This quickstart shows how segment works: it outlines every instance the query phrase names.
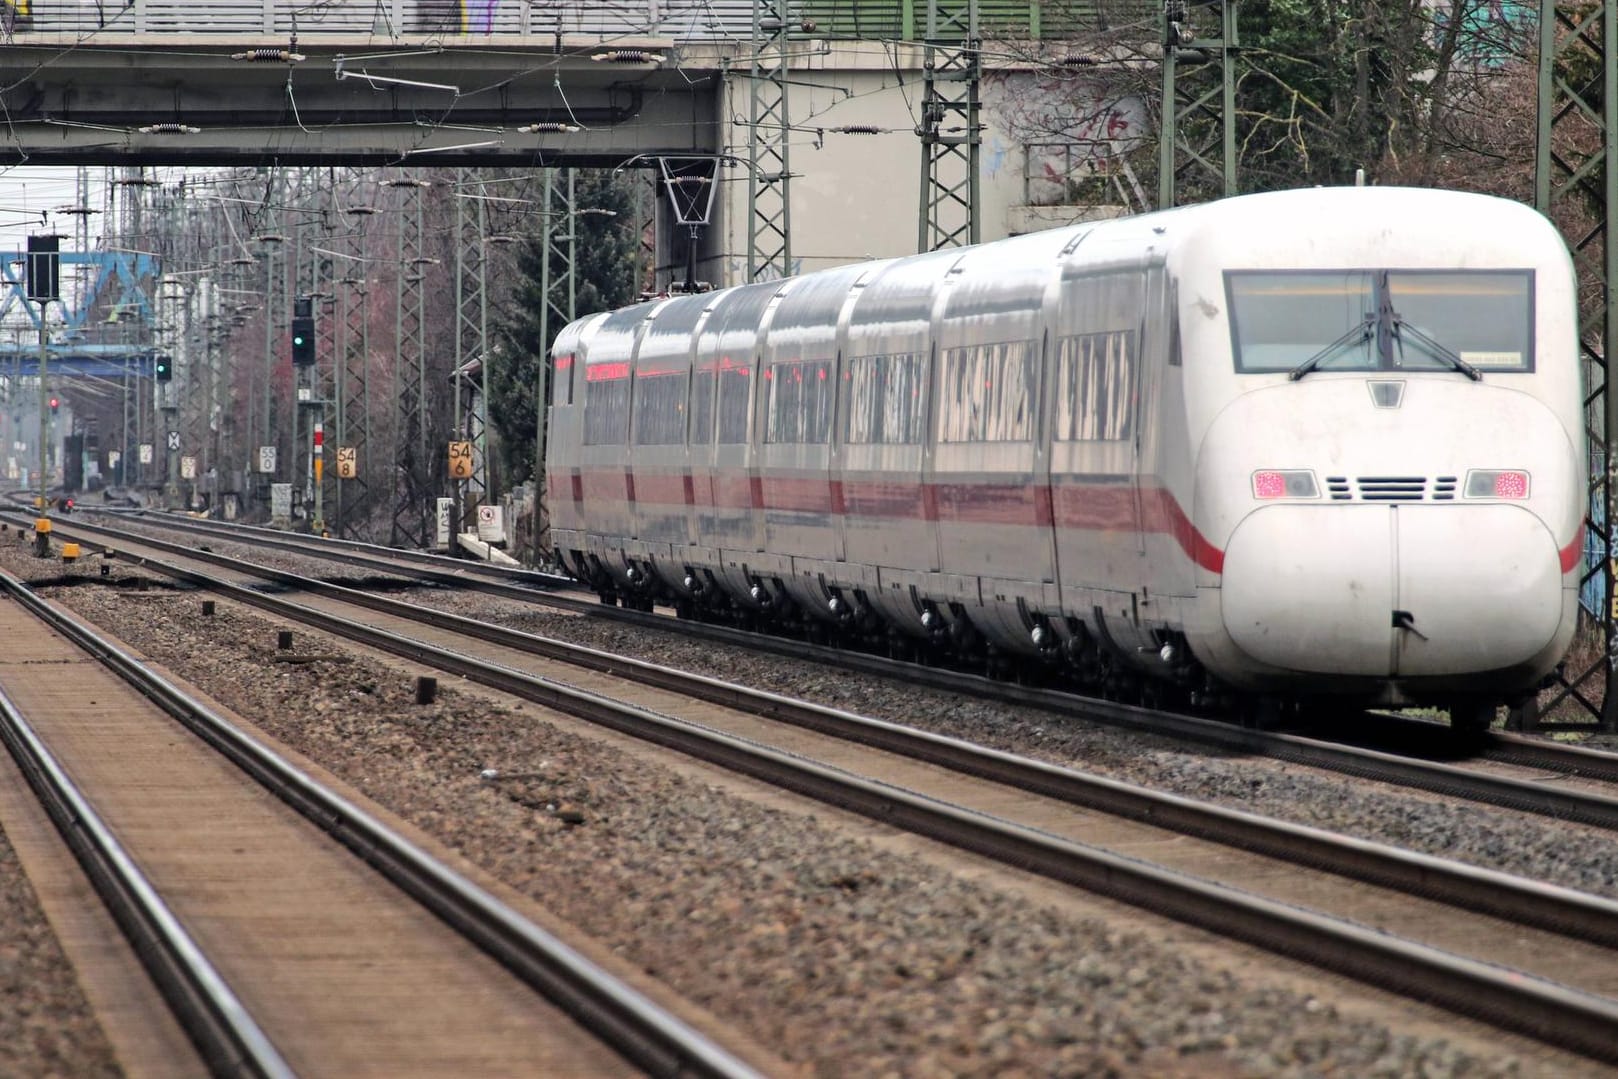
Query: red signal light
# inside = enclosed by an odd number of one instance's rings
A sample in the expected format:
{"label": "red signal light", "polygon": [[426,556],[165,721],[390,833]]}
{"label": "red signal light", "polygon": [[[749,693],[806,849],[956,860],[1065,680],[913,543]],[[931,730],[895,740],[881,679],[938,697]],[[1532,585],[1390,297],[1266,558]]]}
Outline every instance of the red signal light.
{"label": "red signal light", "polygon": [[55,397],[51,397],[49,400],[49,406],[52,412],[56,412],[59,407],[59,399]]}

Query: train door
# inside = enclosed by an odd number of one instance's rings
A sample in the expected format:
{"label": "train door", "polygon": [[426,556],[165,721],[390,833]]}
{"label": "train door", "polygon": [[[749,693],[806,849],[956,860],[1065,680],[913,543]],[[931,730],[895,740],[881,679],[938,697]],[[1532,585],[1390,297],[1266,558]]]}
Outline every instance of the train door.
{"label": "train door", "polygon": [[964,255],[944,299],[937,331],[935,485],[942,586],[980,609],[973,617],[983,632],[1003,647],[1024,650],[1052,641],[1048,633],[1037,632],[1059,605],[1048,478],[1050,465],[1042,443],[1038,410],[1046,349],[1047,301],[1058,275],[1057,253],[1066,239],[1060,234],[1032,234]]}
{"label": "train door", "polygon": [[1148,493],[1146,489],[1147,459],[1150,455],[1149,440],[1155,436],[1153,413],[1149,403],[1155,399],[1155,390],[1161,363],[1161,342],[1156,321],[1149,316],[1161,302],[1162,270],[1145,270],[1141,275],[1137,321],[1138,355],[1131,403],[1132,419],[1131,487],[1135,494],[1136,550],[1142,561],[1135,579],[1145,582],[1147,578]]}
{"label": "train door", "polygon": [[653,304],[644,304],[609,314],[592,337],[583,372],[583,427],[579,461],[581,474],[577,491],[585,522],[587,553],[597,560],[603,572],[628,585],[624,557],[627,544],[635,533],[634,495],[629,460],[632,383],[631,374],[634,353]]}
{"label": "train door", "polygon": [[581,468],[582,432],[581,370],[591,335],[607,317],[605,313],[572,323],[561,331],[553,345],[546,421],[542,429],[545,476],[542,504],[548,513],[549,540],[540,536],[542,546],[548,544],[570,568],[583,572],[576,560],[584,548],[583,531],[585,527]]}
{"label": "train door", "polygon": [[1188,525],[1182,505],[1188,509],[1195,503],[1189,484],[1192,473],[1192,454],[1187,431],[1184,370],[1178,323],[1177,286],[1162,263],[1148,267],[1146,283],[1146,311],[1143,320],[1144,362],[1138,424],[1140,435],[1137,471],[1141,503],[1139,509],[1146,562],[1146,579],[1154,596],[1192,598],[1196,595],[1196,566],[1180,543]]}
{"label": "train door", "polygon": [[657,309],[647,323],[633,358],[631,441],[628,456],[635,520],[635,543],[627,553],[662,577],[668,586],[677,590],[685,574],[683,551],[690,545],[691,505],[694,493],[686,444],[693,340],[711,299],[702,295],[672,298]]}
{"label": "train door", "polygon": [[931,484],[932,323],[937,300],[950,267],[961,257],[958,251],[946,250],[868,267],[846,316],[841,358],[834,481],[840,485],[842,509],[839,538],[845,576],[857,581],[867,600],[890,623],[918,636],[925,635],[923,600],[939,568],[935,492]]}
{"label": "train door", "polygon": [[681,297],[664,302],[647,321],[632,361],[632,421],[627,457],[635,516],[634,537],[645,543],[666,544],[684,539],[683,446],[685,437],[684,410],[688,390],[690,337],[703,305],[700,297]]}
{"label": "train door", "polygon": [[715,375],[714,440],[707,457],[706,510],[699,510],[699,543],[718,551],[716,574],[734,600],[748,604],[754,566],[764,548],[761,507],[753,452],[755,400],[763,330],[782,282],[768,282],[734,289],[711,313],[698,344],[698,365],[711,364]]}
{"label": "train door", "polygon": [[1067,610],[1087,613],[1098,607],[1110,618],[1132,619],[1136,614],[1134,592],[1141,579],[1143,502],[1141,484],[1144,273],[1137,265],[1114,268],[1070,267],[1063,276],[1057,305],[1051,361],[1051,487],[1058,560],[1062,570],[1063,604]]}
{"label": "train door", "polygon": [[[788,577],[821,576],[838,557],[837,492],[831,482],[831,436],[837,384],[837,328],[854,282],[868,270],[859,264],[798,279],[783,292],[771,316],[762,348],[761,435],[757,442],[767,552],[774,556],[803,562],[786,572]],[[817,583],[798,599],[807,606],[823,606]]]}

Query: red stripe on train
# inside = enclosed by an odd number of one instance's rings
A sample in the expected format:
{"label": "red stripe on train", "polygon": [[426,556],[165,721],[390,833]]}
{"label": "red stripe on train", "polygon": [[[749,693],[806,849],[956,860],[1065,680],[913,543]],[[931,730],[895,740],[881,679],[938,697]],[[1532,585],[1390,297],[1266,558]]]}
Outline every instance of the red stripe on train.
{"label": "red stripe on train", "polygon": [[1586,526],[1582,520],[1572,541],[1559,552],[1561,571],[1565,574],[1571,572],[1582,563]]}
{"label": "red stripe on train", "polygon": [[1172,494],[1161,487],[1140,487],[1127,483],[1037,485],[949,483],[919,485],[887,482],[829,482],[823,478],[742,476],[718,472],[694,482],[691,473],[636,472],[633,476],[612,470],[585,475],[600,477],[574,486],[574,491],[602,501],[632,501],[648,508],[677,508],[697,503],[737,511],[758,509],[884,520],[907,520],[1015,527],[1057,528],[1093,532],[1141,532],[1170,535],[1198,567],[1221,574],[1224,554],[1197,530]]}

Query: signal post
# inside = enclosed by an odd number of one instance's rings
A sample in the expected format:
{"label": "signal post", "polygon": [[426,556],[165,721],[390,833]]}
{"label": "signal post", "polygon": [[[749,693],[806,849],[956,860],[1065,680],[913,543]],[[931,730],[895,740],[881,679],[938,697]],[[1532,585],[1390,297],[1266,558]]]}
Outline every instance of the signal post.
{"label": "signal post", "polygon": [[315,368],[317,360],[316,344],[317,336],[314,315],[314,297],[306,295],[295,296],[290,329],[291,352],[296,386],[297,413],[300,418],[307,412],[310,417],[310,479],[311,485],[310,530],[315,534],[326,535],[326,527],[323,516],[323,481],[324,461],[323,401],[318,396],[318,379],[309,379],[313,385],[305,386],[302,370]]}
{"label": "signal post", "polygon": [[39,303],[39,351],[38,360],[39,392],[39,473],[35,545],[37,557],[48,557],[51,527],[48,498],[50,415],[47,397],[47,354],[48,334],[46,314],[49,302],[59,299],[59,237],[54,235],[34,235],[27,238],[26,277],[27,299]]}

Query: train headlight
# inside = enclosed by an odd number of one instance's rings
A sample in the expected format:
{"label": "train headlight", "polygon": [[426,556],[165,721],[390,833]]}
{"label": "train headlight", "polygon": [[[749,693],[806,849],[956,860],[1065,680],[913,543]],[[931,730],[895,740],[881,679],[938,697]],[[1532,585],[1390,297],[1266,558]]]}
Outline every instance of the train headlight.
{"label": "train headlight", "polygon": [[1465,496],[1470,498],[1527,499],[1530,489],[1530,478],[1528,472],[1521,470],[1472,470],[1467,473]]}
{"label": "train headlight", "polygon": [[1317,498],[1319,493],[1314,474],[1309,470],[1260,470],[1253,473],[1252,482],[1254,497],[1261,500],[1288,498]]}

